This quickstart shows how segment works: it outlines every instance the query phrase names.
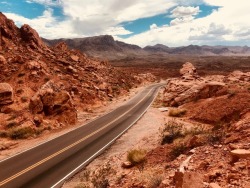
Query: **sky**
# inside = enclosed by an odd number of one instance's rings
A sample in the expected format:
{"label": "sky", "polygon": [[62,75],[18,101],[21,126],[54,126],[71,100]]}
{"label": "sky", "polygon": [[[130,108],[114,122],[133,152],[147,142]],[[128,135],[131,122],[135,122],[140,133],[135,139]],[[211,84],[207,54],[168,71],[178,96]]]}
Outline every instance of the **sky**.
{"label": "sky", "polygon": [[143,47],[150,45],[163,44],[171,47],[191,45],[246,45],[250,46],[250,0],[0,0],[0,11],[15,22],[19,28],[24,24],[28,24],[36,30],[37,30],[40,36],[48,39],[67,38],[77,38],[109,34],[118,40]]}

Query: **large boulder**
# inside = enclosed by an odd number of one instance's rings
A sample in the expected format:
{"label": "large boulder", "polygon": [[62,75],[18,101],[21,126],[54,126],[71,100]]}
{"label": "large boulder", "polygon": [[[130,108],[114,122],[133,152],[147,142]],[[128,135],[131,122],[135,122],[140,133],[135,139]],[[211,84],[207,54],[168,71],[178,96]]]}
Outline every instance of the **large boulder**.
{"label": "large boulder", "polygon": [[0,83],[0,105],[4,105],[9,104],[13,102],[13,88],[7,83]]}
{"label": "large boulder", "polygon": [[180,69],[180,73],[183,79],[188,79],[197,78],[199,77],[197,73],[196,69],[192,63],[188,62],[184,63],[186,64],[183,64],[182,68]]}
{"label": "large boulder", "polygon": [[[70,96],[68,92],[60,89],[60,87],[56,85],[53,81],[50,81],[41,87],[41,89],[31,98],[29,106],[30,110],[33,114],[43,113],[46,116],[53,116],[57,117],[58,120],[61,120],[66,123],[74,124],[77,120],[77,113]],[[61,118],[65,116],[68,118]]]}
{"label": "large boulder", "polygon": [[47,47],[39,36],[37,32],[32,28],[29,25],[25,24],[20,28],[21,36],[22,40],[29,44],[29,46],[33,49],[47,49]]}

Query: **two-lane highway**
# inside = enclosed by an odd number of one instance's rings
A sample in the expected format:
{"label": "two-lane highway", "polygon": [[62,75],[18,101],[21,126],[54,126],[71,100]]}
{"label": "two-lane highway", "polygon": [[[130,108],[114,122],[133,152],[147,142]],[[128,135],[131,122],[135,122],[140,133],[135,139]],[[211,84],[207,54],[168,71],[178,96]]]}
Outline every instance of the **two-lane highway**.
{"label": "two-lane highway", "polygon": [[158,89],[162,84],[155,84],[146,88],[122,106],[103,116],[98,118],[91,122],[63,135],[14,156],[1,161],[0,164],[0,188],[30,187],[35,188],[60,187],[65,180],[70,177],[90,162],[110,145],[129,128],[144,114],[153,101],[156,96]]}

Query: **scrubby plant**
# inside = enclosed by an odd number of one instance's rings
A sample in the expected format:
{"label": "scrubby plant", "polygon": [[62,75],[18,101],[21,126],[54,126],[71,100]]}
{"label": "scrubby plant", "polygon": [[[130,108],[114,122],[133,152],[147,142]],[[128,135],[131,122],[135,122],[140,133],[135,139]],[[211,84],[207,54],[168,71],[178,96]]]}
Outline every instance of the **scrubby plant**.
{"label": "scrubby plant", "polygon": [[17,126],[19,124],[15,121],[11,121],[7,123],[6,128],[12,128]]}
{"label": "scrubby plant", "polygon": [[8,134],[10,138],[15,139],[22,139],[27,138],[35,133],[35,131],[30,127],[20,127],[18,128],[14,128],[10,130]]}
{"label": "scrubby plant", "polygon": [[146,158],[146,152],[147,154],[146,150],[140,149],[135,149],[128,151],[127,156],[127,160],[133,165],[137,165],[145,162]]}
{"label": "scrubby plant", "polygon": [[173,160],[179,156],[179,155],[183,154],[189,150],[189,148],[184,144],[186,143],[180,142],[174,144],[170,153],[170,156],[172,160]]}
{"label": "scrubby plant", "polygon": [[187,111],[186,109],[181,109],[178,108],[174,109],[170,109],[169,112],[169,116],[174,117],[180,117],[185,115]]}
{"label": "scrubby plant", "polygon": [[92,173],[91,176],[91,182],[95,188],[107,188],[109,185],[109,180],[107,178],[108,176],[116,173],[117,172],[113,169],[109,163],[106,164],[97,170]]}
{"label": "scrubby plant", "polygon": [[183,137],[182,131],[183,129],[183,124],[181,123],[179,123],[173,119],[171,120],[166,123],[162,132],[162,141],[161,143],[162,145],[168,143],[168,144],[173,142],[174,140],[178,138]]}
{"label": "scrubby plant", "polygon": [[148,187],[151,188],[155,188],[159,187],[159,186],[163,180],[163,176],[156,174],[155,174],[149,178],[149,180]]}

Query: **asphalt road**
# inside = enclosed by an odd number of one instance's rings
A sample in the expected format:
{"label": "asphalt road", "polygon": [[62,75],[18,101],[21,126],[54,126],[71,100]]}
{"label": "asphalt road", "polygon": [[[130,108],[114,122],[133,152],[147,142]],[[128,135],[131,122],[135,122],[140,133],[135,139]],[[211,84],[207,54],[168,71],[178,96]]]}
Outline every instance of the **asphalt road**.
{"label": "asphalt road", "polygon": [[60,187],[66,179],[70,177],[90,162],[110,145],[130,127],[144,114],[153,101],[161,84],[156,84],[145,88],[145,89],[123,105],[109,113],[103,116],[98,118],[91,122],[61,136],[4,160],[0,161],[0,187],[3,188],[18,188],[16,187],[35,188]]}

